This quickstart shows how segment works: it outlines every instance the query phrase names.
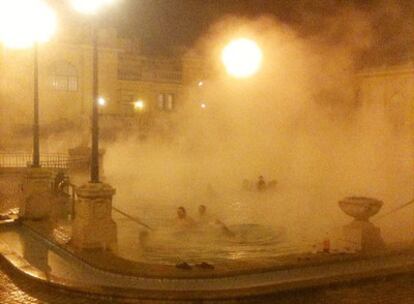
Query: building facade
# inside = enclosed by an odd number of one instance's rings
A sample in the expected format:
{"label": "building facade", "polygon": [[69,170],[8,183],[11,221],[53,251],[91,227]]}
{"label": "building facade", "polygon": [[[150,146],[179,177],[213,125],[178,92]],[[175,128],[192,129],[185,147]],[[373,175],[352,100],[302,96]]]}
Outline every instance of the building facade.
{"label": "building facade", "polygon": [[[99,93],[102,99],[100,110],[101,120],[103,129],[110,128],[112,124],[122,125],[126,120],[130,126],[148,130],[152,120],[167,120],[185,104],[187,93],[205,73],[201,58],[185,55],[184,51],[180,55],[167,57],[142,55],[138,42],[119,38],[115,30],[107,29],[99,31]],[[68,129],[89,132],[88,124],[92,106],[92,61],[91,30],[72,30],[61,33],[52,41],[39,47],[39,82],[41,130],[44,138],[53,133]],[[0,110],[2,130],[12,130],[17,132],[30,133],[33,114],[34,75],[33,70],[33,50],[17,50],[2,48],[0,52]]]}
{"label": "building facade", "polygon": [[381,112],[382,116],[392,127],[396,131],[404,130],[414,131],[414,66],[412,62],[408,62],[404,64],[378,67],[363,70],[358,76],[358,96],[361,102],[365,106],[374,108]]}

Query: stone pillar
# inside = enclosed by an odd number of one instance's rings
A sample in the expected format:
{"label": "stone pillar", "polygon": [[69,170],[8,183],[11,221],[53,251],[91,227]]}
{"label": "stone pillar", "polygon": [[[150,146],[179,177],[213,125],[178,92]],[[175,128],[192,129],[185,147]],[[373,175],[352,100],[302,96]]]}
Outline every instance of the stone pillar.
{"label": "stone pillar", "polygon": [[363,221],[355,220],[347,225],[343,226],[343,237],[346,242],[353,248],[358,251],[366,252],[371,251],[380,250],[385,248],[385,244],[383,240],[381,235],[380,228],[376,227],[372,223],[368,221]]}
{"label": "stone pillar", "polygon": [[43,168],[27,168],[25,179],[23,185],[23,201],[20,210],[20,216],[25,219],[36,220],[44,219],[49,217],[51,210],[52,199],[51,188],[52,176],[51,172]]}
{"label": "stone pillar", "polygon": [[79,249],[105,249],[114,248],[117,240],[117,229],[116,224],[112,219],[112,198],[116,190],[109,185],[102,183],[89,183],[77,188],[77,194],[78,198],[75,203],[73,225],[72,244]]}

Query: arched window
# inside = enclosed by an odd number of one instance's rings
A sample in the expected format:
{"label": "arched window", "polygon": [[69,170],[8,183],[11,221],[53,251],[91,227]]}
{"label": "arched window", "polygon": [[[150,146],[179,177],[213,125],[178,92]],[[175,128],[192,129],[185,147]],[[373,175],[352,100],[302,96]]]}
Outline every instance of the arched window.
{"label": "arched window", "polygon": [[76,67],[67,62],[63,61],[59,61],[52,64],[50,71],[51,73],[51,84],[54,90],[61,91],[78,91],[78,73]]}

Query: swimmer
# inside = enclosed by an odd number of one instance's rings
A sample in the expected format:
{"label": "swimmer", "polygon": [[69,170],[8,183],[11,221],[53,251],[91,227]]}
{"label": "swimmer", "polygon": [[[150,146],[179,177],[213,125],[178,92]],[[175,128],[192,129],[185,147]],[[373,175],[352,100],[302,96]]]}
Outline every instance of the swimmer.
{"label": "swimmer", "polygon": [[265,190],[266,190],[266,181],[265,183],[264,178],[263,176],[259,176],[258,181],[256,185],[258,191],[261,192]]}
{"label": "swimmer", "polygon": [[199,212],[199,220],[202,225],[209,225],[217,227],[219,227],[223,234],[229,237],[233,237],[236,235],[221,221],[217,219],[213,221],[212,217],[208,214],[207,213],[207,209],[205,205],[200,205],[198,210]]}
{"label": "swimmer", "polygon": [[199,218],[199,222],[202,224],[208,224],[210,223],[212,219],[211,216],[207,214],[207,209],[205,205],[200,205],[198,209]]}
{"label": "swimmer", "polygon": [[177,224],[184,228],[188,229],[189,228],[194,228],[196,225],[195,221],[190,217],[188,216],[185,208],[181,206],[177,210]]}

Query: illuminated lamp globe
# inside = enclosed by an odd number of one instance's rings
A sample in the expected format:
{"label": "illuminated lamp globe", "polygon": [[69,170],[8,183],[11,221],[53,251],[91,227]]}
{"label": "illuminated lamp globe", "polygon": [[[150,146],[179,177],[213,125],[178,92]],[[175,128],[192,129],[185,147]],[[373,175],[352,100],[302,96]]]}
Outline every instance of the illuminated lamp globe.
{"label": "illuminated lamp globe", "polygon": [[252,76],[258,72],[262,64],[263,55],[262,51],[256,42],[252,40],[244,38],[240,38],[232,41],[223,49],[222,54],[222,61],[228,73],[232,76],[238,78],[246,78]]}
{"label": "illuminated lamp globe", "polygon": [[135,102],[134,103],[134,108],[137,110],[143,110],[145,106],[145,105],[144,101],[140,100],[139,100]]}
{"label": "illuminated lamp globe", "polygon": [[47,42],[52,37],[56,30],[57,24],[56,16],[53,10],[42,0],[0,0],[0,40],[6,47],[13,48],[31,48],[35,43],[42,42]]}
{"label": "illuminated lamp globe", "polygon": [[98,105],[102,107],[106,105],[106,103],[107,103],[105,98],[101,97],[98,99]]}

